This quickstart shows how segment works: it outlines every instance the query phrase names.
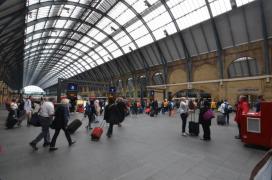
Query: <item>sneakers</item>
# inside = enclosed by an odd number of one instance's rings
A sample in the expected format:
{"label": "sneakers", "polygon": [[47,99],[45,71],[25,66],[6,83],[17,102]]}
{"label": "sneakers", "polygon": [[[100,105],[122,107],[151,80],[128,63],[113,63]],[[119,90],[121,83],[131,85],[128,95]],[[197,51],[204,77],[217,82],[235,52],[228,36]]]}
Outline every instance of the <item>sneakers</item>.
{"label": "sneakers", "polygon": [[50,145],[50,143],[46,142],[48,143],[44,143],[43,146],[44,147],[46,147]]}
{"label": "sneakers", "polygon": [[29,145],[34,149],[32,150],[37,151],[39,149],[37,148],[35,143],[29,143]]}
{"label": "sneakers", "polygon": [[182,136],[186,137],[187,135],[188,134],[184,132],[183,134],[182,132]]}
{"label": "sneakers", "polygon": [[49,150],[50,152],[55,151],[59,148],[54,147],[50,147]]}

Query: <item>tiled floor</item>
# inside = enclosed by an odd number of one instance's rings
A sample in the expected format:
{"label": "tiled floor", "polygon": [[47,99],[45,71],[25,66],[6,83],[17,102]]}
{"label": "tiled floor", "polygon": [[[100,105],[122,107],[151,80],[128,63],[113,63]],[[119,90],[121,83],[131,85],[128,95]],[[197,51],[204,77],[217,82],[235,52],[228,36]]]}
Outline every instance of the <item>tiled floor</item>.
{"label": "tiled floor", "polygon": [[[163,115],[153,118],[146,115],[130,116],[123,123],[122,127],[114,127],[113,137],[109,140],[104,134],[99,142],[94,142],[90,141],[90,133],[84,128],[87,122],[86,118],[83,121],[83,125],[72,137],[76,142],[75,146],[69,147],[63,132],[60,133],[57,143],[58,150],[54,152],[48,152],[48,149],[42,147],[42,142],[38,143],[39,150],[34,153],[28,143],[40,132],[40,128],[30,127],[23,126],[23,127],[10,130],[5,130],[3,125],[7,114],[4,110],[0,110],[0,144],[2,148],[2,152],[0,152],[0,180],[16,180],[20,179],[33,180],[248,180],[251,170],[266,151],[245,147],[239,140],[233,139],[237,132],[237,126],[232,122],[230,126],[218,126],[214,122],[211,129],[212,133],[212,142],[202,142],[199,137],[183,137],[180,135],[181,125],[181,121],[179,117],[170,117]],[[81,118],[83,114],[74,114],[71,119]]]}

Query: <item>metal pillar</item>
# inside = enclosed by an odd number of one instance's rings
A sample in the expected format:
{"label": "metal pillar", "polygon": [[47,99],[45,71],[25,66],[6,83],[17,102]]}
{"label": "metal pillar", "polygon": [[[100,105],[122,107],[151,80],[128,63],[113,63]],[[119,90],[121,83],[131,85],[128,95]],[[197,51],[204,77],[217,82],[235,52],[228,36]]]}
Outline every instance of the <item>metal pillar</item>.
{"label": "metal pillar", "polygon": [[57,101],[59,104],[61,100],[61,96],[62,84],[63,79],[62,78],[58,78],[57,92]]}
{"label": "metal pillar", "polygon": [[208,1],[209,0],[205,0],[207,8],[208,8],[209,13],[211,22],[214,35],[216,42],[217,50],[216,55],[217,53],[217,62],[219,70],[219,79],[224,79],[224,67],[223,67],[224,65],[222,57],[223,55],[222,46],[220,41],[219,36],[216,25],[215,21],[213,17],[210,5]]}
{"label": "metal pillar", "polygon": [[271,64],[269,54],[269,48],[267,34],[267,27],[265,17],[263,5],[263,0],[259,0],[260,11],[261,15],[262,30],[263,42],[263,49],[264,57],[265,67],[264,65],[265,69],[265,73],[266,75],[270,75],[271,73]]}

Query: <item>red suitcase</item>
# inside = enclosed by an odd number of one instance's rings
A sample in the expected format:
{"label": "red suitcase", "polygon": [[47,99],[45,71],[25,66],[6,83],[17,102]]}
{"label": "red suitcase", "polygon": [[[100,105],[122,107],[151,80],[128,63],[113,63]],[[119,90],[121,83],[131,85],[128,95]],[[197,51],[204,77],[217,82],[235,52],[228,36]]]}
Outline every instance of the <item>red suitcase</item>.
{"label": "red suitcase", "polygon": [[105,123],[103,122],[105,121],[102,121],[99,127],[95,127],[92,132],[91,135],[92,140],[94,141],[98,141],[103,133],[103,127]]}

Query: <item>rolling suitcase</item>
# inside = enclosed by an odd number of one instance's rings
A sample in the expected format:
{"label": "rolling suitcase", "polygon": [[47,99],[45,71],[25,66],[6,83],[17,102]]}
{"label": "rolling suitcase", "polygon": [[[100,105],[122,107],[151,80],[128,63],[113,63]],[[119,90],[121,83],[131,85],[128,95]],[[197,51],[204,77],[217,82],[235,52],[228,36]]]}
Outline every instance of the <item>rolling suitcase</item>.
{"label": "rolling suitcase", "polygon": [[6,122],[6,128],[9,129],[13,128],[18,121],[12,114],[11,116],[9,115]]}
{"label": "rolling suitcase", "polygon": [[81,120],[77,119],[76,119],[70,123],[67,127],[68,132],[71,134],[73,134],[82,124]]}
{"label": "rolling suitcase", "polygon": [[189,134],[192,136],[198,136],[199,134],[199,123],[195,121],[195,112],[193,112],[195,111],[191,112],[191,119],[189,123]]}
{"label": "rolling suitcase", "polygon": [[153,110],[151,110],[150,115],[150,117],[154,117],[155,113],[155,111]]}
{"label": "rolling suitcase", "polygon": [[219,114],[218,116],[217,114],[217,124],[220,125],[225,125],[226,124],[225,117],[223,114]]}
{"label": "rolling suitcase", "polygon": [[198,136],[199,134],[199,123],[192,121],[190,121],[189,124],[189,134],[192,136]]}
{"label": "rolling suitcase", "polygon": [[103,133],[103,129],[105,122],[106,121],[102,121],[99,127],[95,127],[92,132],[91,135],[91,140],[94,141],[98,141]]}

